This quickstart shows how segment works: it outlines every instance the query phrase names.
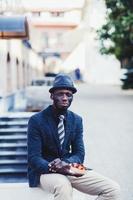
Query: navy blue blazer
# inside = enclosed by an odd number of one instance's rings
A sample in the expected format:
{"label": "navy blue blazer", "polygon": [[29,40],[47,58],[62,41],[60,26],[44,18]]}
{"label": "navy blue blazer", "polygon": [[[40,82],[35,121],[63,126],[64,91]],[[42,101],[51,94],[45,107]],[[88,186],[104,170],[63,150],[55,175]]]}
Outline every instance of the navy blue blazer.
{"label": "navy blue blazer", "polygon": [[83,163],[84,159],[85,149],[84,151],[83,135],[83,131],[82,118],[76,114],[71,111],[68,110],[66,114],[65,135],[64,144],[63,142],[62,150],[60,147],[57,129],[57,124],[54,115],[53,116],[52,106],[49,106],[49,107],[42,111],[38,113],[33,115],[29,120],[28,125],[28,172],[29,186],[32,187],[36,187],[39,185],[40,181],[40,175],[42,174],[49,173],[48,168],[48,163],[55,159],[55,158],[59,158],[64,161],[68,163]]}

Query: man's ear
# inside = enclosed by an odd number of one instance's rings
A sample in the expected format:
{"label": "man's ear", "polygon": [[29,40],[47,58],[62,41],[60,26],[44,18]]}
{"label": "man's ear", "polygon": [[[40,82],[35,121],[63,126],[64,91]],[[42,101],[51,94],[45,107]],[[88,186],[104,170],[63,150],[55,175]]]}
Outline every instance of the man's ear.
{"label": "man's ear", "polygon": [[53,93],[51,93],[50,97],[53,101]]}

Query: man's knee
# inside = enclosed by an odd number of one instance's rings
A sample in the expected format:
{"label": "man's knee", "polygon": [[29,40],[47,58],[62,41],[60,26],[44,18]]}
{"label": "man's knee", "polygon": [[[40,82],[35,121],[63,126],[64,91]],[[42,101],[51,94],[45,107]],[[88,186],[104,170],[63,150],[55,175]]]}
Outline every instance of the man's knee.
{"label": "man's knee", "polygon": [[120,195],[120,185],[118,183],[114,183],[116,184],[113,184],[112,189],[112,193],[111,191],[112,196],[113,196],[117,199],[119,199]]}
{"label": "man's knee", "polygon": [[105,191],[104,195],[107,197],[111,197],[109,198],[116,200],[120,199],[120,192],[121,194],[120,189],[120,185],[118,183],[114,182],[112,183],[111,183],[108,189],[108,191]]}

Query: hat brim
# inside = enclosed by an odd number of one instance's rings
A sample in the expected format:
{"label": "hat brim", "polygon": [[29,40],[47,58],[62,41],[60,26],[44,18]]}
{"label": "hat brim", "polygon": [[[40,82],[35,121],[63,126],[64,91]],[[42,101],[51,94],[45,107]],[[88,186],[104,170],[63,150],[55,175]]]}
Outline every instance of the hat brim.
{"label": "hat brim", "polygon": [[50,94],[51,93],[55,91],[55,90],[62,89],[67,89],[71,91],[72,91],[73,94],[77,92],[77,89],[74,87],[67,87],[64,86],[60,87],[53,87],[49,89]]}

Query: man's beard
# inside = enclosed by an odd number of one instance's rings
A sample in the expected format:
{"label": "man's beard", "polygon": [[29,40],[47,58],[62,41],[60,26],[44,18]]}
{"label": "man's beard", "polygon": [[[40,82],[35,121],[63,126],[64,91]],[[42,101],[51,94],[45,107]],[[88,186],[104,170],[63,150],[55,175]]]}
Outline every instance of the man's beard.
{"label": "man's beard", "polygon": [[54,101],[54,106],[58,113],[61,114],[65,113],[70,106],[72,101],[73,100],[69,100],[68,106],[59,106],[58,101]]}
{"label": "man's beard", "polygon": [[55,105],[55,109],[59,112],[57,113],[62,114],[66,112],[70,105],[70,104],[67,106],[66,106],[62,107],[64,106],[60,107],[56,104]]}

